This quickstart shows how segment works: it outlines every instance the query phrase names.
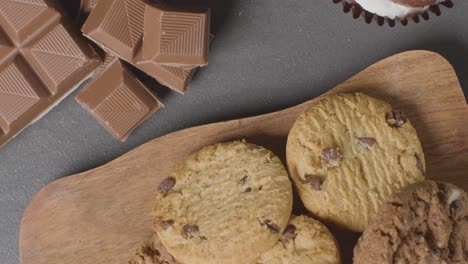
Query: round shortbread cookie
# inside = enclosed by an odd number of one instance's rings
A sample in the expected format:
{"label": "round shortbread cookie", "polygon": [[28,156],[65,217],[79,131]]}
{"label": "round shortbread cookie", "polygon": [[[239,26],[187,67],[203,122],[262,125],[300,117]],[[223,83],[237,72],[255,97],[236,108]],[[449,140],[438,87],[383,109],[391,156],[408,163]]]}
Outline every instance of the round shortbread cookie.
{"label": "round shortbread cookie", "polygon": [[329,222],[353,231],[363,231],[371,221],[385,199],[394,190],[424,179],[425,162],[421,145],[414,128],[403,113],[395,110],[387,103],[360,93],[344,94],[328,96],[315,103],[298,118],[289,134],[287,144],[287,161],[291,177],[306,208],[322,221]]}
{"label": "round shortbread cookie", "polygon": [[292,212],[292,186],[286,170],[280,160],[270,151],[262,147],[241,141],[236,141],[209,146],[192,155],[175,169],[159,186],[154,209],[154,226],[164,246],[177,260],[183,263],[252,263],[261,254],[272,247],[279,239],[286,226]]}
{"label": "round shortbread cookie", "polygon": [[317,263],[324,264],[335,264],[340,263],[340,254],[338,245],[336,239],[324,225],[318,221],[306,216],[296,216],[292,215],[290,220],[280,240],[268,251],[262,254],[257,261],[258,264],[293,264],[304,263],[313,264]]}
{"label": "round shortbread cookie", "polygon": [[354,250],[354,263],[377,264],[397,263],[468,263],[468,203],[467,194],[461,189],[451,184],[429,181],[423,181],[398,190],[387,199],[373,222],[365,231]]}

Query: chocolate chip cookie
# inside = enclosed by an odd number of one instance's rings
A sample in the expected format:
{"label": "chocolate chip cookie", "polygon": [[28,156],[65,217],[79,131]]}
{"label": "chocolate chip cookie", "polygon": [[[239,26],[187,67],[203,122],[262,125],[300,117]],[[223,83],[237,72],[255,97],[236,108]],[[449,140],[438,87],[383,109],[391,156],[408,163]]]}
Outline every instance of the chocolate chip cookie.
{"label": "chocolate chip cookie", "polygon": [[154,210],[154,226],[164,246],[177,260],[183,263],[251,263],[257,259],[259,255],[271,248],[280,238],[289,220],[292,208],[292,186],[286,170],[280,160],[270,151],[262,147],[241,141],[237,141],[209,146],[190,156],[181,164],[159,185]]}
{"label": "chocolate chip cookie", "polygon": [[306,208],[322,221],[329,222],[353,231],[363,231],[371,221],[385,199],[394,190],[424,179],[425,167],[424,155],[416,132],[405,114],[385,102],[360,93],[344,94],[328,96],[315,103],[298,118],[289,134],[287,144],[287,161],[291,177]]}
{"label": "chocolate chip cookie", "polygon": [[293,215],[280,239],[273,248],[266,252],[257,260],[257,264],[285,264],[306,263],[310,264],[319,263],[324,264],[328,263],[331,264],[340,263],[340,255],[338,245],[334,237],[325,226],[318,221],[306,216],[295,216]]}
{"label": "chocolate chip cookie", "polygon": [[466,193],[461,189],[451,184],[429,181],[423,181],[397,191],[389,197],[382,207],[374,221],[365,231],[354,250],[355,254],[354,259],[355,263],[384,263],[468,263],[468,202]]}

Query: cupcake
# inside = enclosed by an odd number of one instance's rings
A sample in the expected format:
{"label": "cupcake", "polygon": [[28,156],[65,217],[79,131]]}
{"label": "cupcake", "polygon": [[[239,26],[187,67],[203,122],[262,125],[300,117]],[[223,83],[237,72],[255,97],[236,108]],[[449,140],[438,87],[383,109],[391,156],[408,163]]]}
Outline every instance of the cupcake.
{"label": "cupcake", "polygon": [[411,20],[416,23],[419,23],[421,19],[425,20],[429,20],[429,13],[433,13],[437,16],[441,15],[440,5],[450,8],[454,5],[451,0],[334,0],[335,3],[343,2],[344,8],[344,13],[352,12],[354,18],[364,17],[366,23],[371,23],[375,21],[380,26],[386,23],[391,26],[395,26],[396,22],[400,22],[403,25],[407,25],[409,20]]}

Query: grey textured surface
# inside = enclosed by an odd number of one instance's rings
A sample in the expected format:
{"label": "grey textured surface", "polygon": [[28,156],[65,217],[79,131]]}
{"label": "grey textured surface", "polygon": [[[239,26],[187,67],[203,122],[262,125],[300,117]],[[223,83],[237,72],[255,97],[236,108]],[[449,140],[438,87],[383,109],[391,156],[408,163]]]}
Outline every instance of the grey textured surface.
{"label": "grey textured surface", "polygon": [[54,180],[99,166],[154,138],[180,129],[212,122],[257,115],[286,108],[303,102],[317,96],[350,77],[372,63],[399,52],[414,49],[426,49],[440,52],[455,66],[466,95],[468,90],[468,2],[459,0],[453,9],[443,9],[443,15],[417,25],[391,28],[365,24],[342,12],[340,5],[333,4],[331,0],[291,0],[287,1],[271,0],[220,0],[213,11],[215,40],[211,48],[209,66],[199,71],[186,96],[182,96],[157,87],[154,82],[148,82],[162,98],[167,107],[154,115],[131,135],[125,144],[115,139],[77,104],[71,95],[37,123],[31,126],[0,150],[0,264],[18,263],[18,226],[24,209],[32,197],[41,187]]}

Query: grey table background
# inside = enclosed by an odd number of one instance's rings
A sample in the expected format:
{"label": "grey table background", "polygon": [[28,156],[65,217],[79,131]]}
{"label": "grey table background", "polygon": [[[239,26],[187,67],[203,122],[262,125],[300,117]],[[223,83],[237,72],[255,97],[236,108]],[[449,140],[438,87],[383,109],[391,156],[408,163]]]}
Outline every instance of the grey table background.
{"label": "grey table background", "polygon": [[70,96],[38,122],[28,128],[7,145],[0,149],[0,264],[18,263],[18,228],[22,213],[32,197],[41,187],[56,179],[90,169],[103,164],[152,139],[180,129],[213,122],[262,114],[296,105],[317,96],[345,80],[374,62],[399,52],[414,49],[427,49],[441,53],[454,65],[466,95],[468,87],[468,1],[457,0],[453,9],[443,9],[443,15],[417,25],[392,28],[366,24],[362,21],[353,20],[349,14],[342,13],[340,5],[333,4],[331,0],[228,0],[213,0],[213,30],[216,38],[211,48],[209,66],[199,71],[186,95],[182,96],[161,88],[153,81],[146,79],[150,85],[162,98],[167,107],[154,115],[131,135],[124,144],[116,140],[75,102],[74,95]]}

